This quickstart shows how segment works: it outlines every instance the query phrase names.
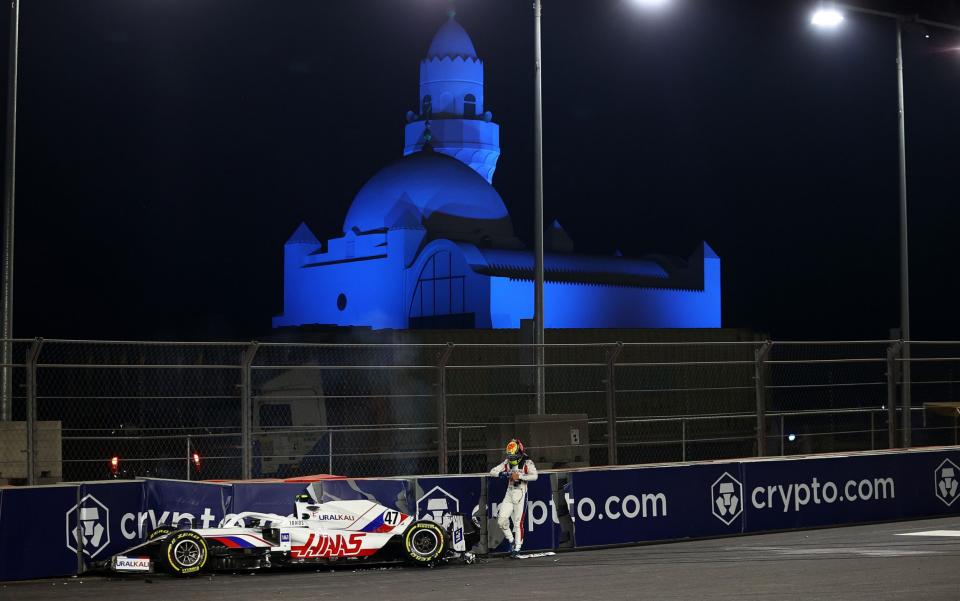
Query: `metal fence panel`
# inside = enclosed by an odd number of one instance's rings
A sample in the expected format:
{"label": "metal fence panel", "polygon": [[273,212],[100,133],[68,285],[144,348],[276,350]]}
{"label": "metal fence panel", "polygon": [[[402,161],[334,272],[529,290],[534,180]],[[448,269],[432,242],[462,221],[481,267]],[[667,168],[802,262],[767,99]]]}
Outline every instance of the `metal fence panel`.
{"label": "metal fence panel", "polygon": [[[45,482],[139,476],[198,478],[285,477],[324,472],[357,476],[479,472],[501,459],[504,441],[516,435],[525,439],[535,460],[549,467],[709,460],[765,454],[783,455],[887,448],[903,439],[901,393],[902,341],[634,343],[560,344],[544,345],[546,416],[536,416],[536,362],[533,344],[393,344],[169,343],[17,340],[11,342],[12,421],[0,424],[0,480]],[[960,389],[960,342],[912,342],[912,432],[914,445],[957,444],[960,419],[956,406]]]}
{"label": "metal fence panel", "polygon": [[9,344],[10,354],[10,364],[0,365],[0,369],[8,370],[10,386],[10,396],[11,422],[0,422],[0,484],[5,484],[11,481],[15,482],[27,480],[28,474],[27,415],[27,378],[26,363],[32,342],[27,340],[0,341]]}
{"label": "metal fence panel", "polygon": [[[91,480],[127,475],[175,478],[200,477],[238,477],[240,417],[238,379],[241,346],[204,344],[152,344],[46,341],[37,362],[37,420],[61,423],[64,480]],[[202,459],[197,475],[187,469],[187,457],[195,451]],[[116,466],[110,465],[113,457],[119,458]]]}

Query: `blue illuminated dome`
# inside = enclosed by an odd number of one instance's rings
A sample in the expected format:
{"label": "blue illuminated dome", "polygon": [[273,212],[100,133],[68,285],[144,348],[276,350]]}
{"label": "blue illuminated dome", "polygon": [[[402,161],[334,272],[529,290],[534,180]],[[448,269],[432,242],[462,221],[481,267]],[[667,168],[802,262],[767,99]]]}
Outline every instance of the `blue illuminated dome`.
{"label": "blue illuminated dome", "polygon": [[513,238],[513,229],[508,212],[498,192],[472,169],[458,160],[441,153],[427,150],[409,155],[383,168],[360,189],[348,211],[343,228],[344,232],[367,232],[389,228],[402,221],[409,222],[412,215],[429,232],[460,240],[486,236],[493,238]]}
{"label": "blue illuminated dome", "polygon": [[[535,255],[515,236],[507,208],[492,183],[500,155],[499,126],[485,105],[483,64],[469,36],[450,11],[420,63],[417,104],[405,113],[403,157],[377,172],[356,194],[343,222],[343,235],[321,241],[304,222],[284,245],[284,311],[272,320],[275,327],[322,325],[370,327],[376,329],[518,328],[534,314]],[[546,328],[712,328],[721,326],[721,261],[705,241],[686,258],[605,256],[577,254],[572,237],[555,221],[544,234],[543,318]],[[638,195],[627,173],[623,190],[612,202]],[[594,211],[606,198],[581,198],[581,211]]]}
{"label": "blue illuminated dome", "polygon": [[477,59],[475,48],[469,35],[459,23],[451,16],[437,32],[431,44],[427,54],[427,58],[459,57]]}

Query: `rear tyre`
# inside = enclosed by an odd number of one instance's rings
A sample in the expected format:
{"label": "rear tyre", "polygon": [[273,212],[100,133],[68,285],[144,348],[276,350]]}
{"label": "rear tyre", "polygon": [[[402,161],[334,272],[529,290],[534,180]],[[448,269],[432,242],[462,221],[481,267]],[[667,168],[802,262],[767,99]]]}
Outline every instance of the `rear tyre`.
{"label": "rear tyre", "polygon": [[447,546],[445,534],[441,527],[432,521],[419,521],[412,524],[403,535],[403,548],[406,559],[416,565],[430,566],[441,558]]}
{"label": "rear tyre", "polygon": [[207,562],[208,556],[208,547],[203,537],[193,531],[179,531],[169,536],[165,544],[165,551],[164,556],[166,565],[173,575],[184,576],[199,572]]}

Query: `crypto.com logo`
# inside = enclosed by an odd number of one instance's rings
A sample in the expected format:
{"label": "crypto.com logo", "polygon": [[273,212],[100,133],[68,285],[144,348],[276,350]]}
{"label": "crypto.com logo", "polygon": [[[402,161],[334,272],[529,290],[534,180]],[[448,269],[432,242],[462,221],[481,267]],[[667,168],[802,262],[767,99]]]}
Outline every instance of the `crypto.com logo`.
{"label": "crypto.com logo", "polygon": [[418,519],[425,519],[433,521],[442,526],[446,526],[446,522],[450,520],[449,513],[459,513],[459,500],[454,496],[439,486],[436,486],[417,500],[417,507]]}
{"label": "crypto.com logo", "polygon": [[935,471],[935,495],[949,507],[960,497],[960,484],[958,484],[958,477],[960,477],[960,469],[951,460],[944,460]]}
{"label": "crypto.com logo", "polygon": [[743,491],[741,482],[726,472],[715,481],[711,488],[712,514],[725,524],[729,526],[743,511]]}
{"label": "crypto.com logo", "polygon": [[66,547],[75,552],[80,548],[85,555],[94,558],[110,544],[109,520],[109,509],[92,495],[87,494],[79,503],[66,512]]}

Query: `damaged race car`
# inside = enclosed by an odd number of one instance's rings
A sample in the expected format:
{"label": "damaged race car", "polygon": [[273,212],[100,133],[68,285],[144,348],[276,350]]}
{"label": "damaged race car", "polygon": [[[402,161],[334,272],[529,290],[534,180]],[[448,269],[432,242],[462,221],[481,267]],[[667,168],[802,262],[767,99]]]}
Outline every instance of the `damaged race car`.
{"label": "damaged race car", "polygon": [[112,557],[101,566],[116,572],[130,573],[164,571],[183,576],[209,571],[255,570],[295,566],[313,566],[338,562],[370,562],[379,563],[401,561],[420,566],[431,566],[452,561],[473,562],[475,558],[470,551],[481,535],[474,523],[461,514],[449,514],[442,526],[431,520],[422,520],[368,500],[353,500],[318,503],[305,493],[296,497],[296,517],[250,512],[226,517],[217,528],[183,529],[159,528],[150,533],[146,541]]}

